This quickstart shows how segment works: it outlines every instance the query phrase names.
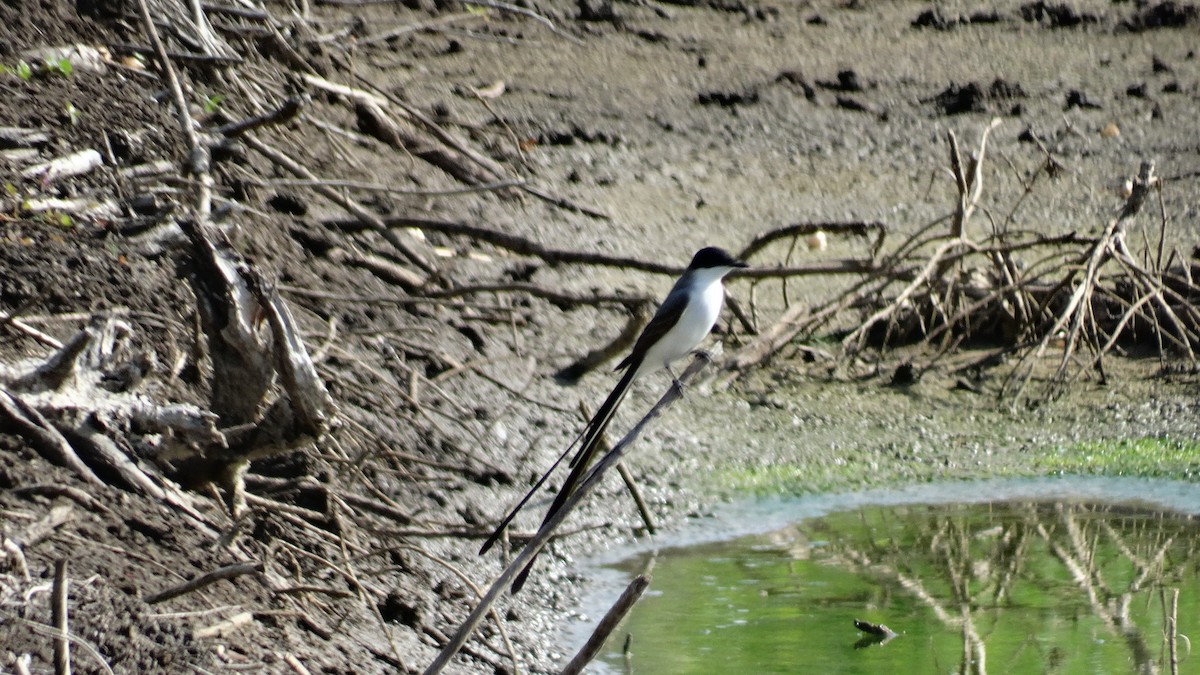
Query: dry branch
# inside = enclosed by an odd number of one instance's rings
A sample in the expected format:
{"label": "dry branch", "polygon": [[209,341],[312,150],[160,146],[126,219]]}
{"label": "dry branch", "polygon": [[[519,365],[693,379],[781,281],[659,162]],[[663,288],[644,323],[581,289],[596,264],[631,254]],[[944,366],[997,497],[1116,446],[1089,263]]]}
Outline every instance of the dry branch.
{"label": "dry branch", "polygon": [[[389,228],[412,228],[454,236],[460,236],[484,242],[512,252],[539,258],[550,264],[579,264],[630,269],[657,274],[679,276],[685,267],[595,252],[549,247],[525,237],[467,223],[438,219],[398,216],[382,219]],[[730,275],[731,278],[779,278],[796,276],[834,274],[859,274],[873,271],[877,268],[871,261],[850,259],[828,261],[793,267],[760,267],[737,271]],[[357,221],[331,220],[324,223],[329,226],[348,231],[359,231],[364,225]]]}
{"label": "dry branch", "polygon": [[849,236],[868,237],[872,232],[876,235],[871,247],[872,252],[879,252],[889,229],[884,223],[877,221],[855,221],[853,222],[820,222],[798,223],[776,228],[755,236],[735,257],[742,260],[747,260],[776,241],[801,237],[823,232]]}
{"label": "dry branch", "polygon": [[214,129],[214,133],[227,137],[238,137],[248,132],[262,127],[283,124],[295,118],[310,100],[307,96],[294,96],[289,98],[276,108],[266,113],[223,125]]}
{"label": "dry branch", "polygon": [[[175,70],[165,47],[160,37],[148,5],[148,0],[137,0],[144,29],[153,47],[169,89],[172,93],[181,132],[189,149],[188,172],[197,178],[196,207],[196,217],[202,222],[207,222],[211,216],[213,179],[209,170],[211,161],[207,147],[201,143],[190,114],[188,102],[184,94],[179,77]],[[160,9],[171,9],[176,3],[155,3],[168,6]],[[200,31],[204,36],[211,33]]]}
{"label": "dry branch", "polygon": [[560,673],[560,675],[578,675],[595,657],[603,647],[608,638],[640,598],[651,582],[650,576],[639,575],[631,581],[618,599],[601,620],[585,644]]}
{"label": "dry branch", "polygon": [[[325,434],[330,420],[332,402],[309,357],[288,310],[276,292],[233,249],[219,231],[200,223],[183,223],[193,247],[191,278],[208,341],[208,350],[213,368],[211,409],[227,427],[238,427],[237,433],[227,432],[228,448],[209,448],[210,458],[237,462],[292,447]],[[284,395],[268,401],[277,379]],[[264,320],[268,329],[259,329]]]}
{"label": "dry branch", "polygon": [[38,452],[51,461],[71,469],[82,479],[95,485],[105,484],[79,456],[67,440],[39,411],[22,400],[22,399],[0,389],[0,413],[4,414],[20,435],[24,436]]}
{"label": "dry branch", "polygon": [[[671,386],[655,405],[587,475],[575,491],[569,496],[560,509],[543,524],[536,535],[530,540],[493,583],[487,592],[428,668],[424,671],[425,675],[434,675],[444,670],[454,656],[462,647],[495,601],[510,583],[526,574],[537,555],[552,537],[555,531],[582,499],[589,495],[599,484],[608,470],[622,459],[635,442],[655,420],[681,396],[681,387]],[[698,355],[680,376],[679,383],[685,385],[697,376],[709,362],[706,355]]]}
{"label": "dry branch", "polygon": [[160,603],[165,601],[200,589],[217,581],[236,578],[246,574],[263,572],[263,564],[259,562],[247,562],[228,565],[204,574],[186,582],[171,587],[145,597],[143,601],[151,605]]}
{"label": "dry branch", "polygon": [[356,106],[359,129],[389,146],[406,152],[436,167],[458,180],[470,185],[490,184],[500,181],[502,174],[482,169],[477,163],[468,163],[458,154],[443,146],[437,147],[411,130],[403,128],[378,106],[372,103],[360,100]]}
{"label": "dry branch", "polygon": [[58,559],[55,563],[55,567],[52,596],[52,619],[54,626],[60,634],[54,641],[54,655],[55,675],[70,675],[71,668],[68,616],[68,594],[67,559]]}
{"label": "dry branch", "polygon": [[[412,263],[428,274],[435,274],[437,270],[435,266],[386,226],[381,218],[357,202],[324,185],[315,185],[314,190],[331,201],[341,206],[358,218],[358,222],[376,231]],[[253,136],[245,136],[244,139],[247,144],[265,157],[302,179],[316,181],[316,176],[305,167],[287,155]]]}
{"label": "dry branch", "polygon": [[595,348],[555,373],[555,379],[564,383],[574,383],[601,364],[609,361],[632,347],[649,319],[649,302],[643,302],[633,307],[633,311],[619,334],[607,343]]}

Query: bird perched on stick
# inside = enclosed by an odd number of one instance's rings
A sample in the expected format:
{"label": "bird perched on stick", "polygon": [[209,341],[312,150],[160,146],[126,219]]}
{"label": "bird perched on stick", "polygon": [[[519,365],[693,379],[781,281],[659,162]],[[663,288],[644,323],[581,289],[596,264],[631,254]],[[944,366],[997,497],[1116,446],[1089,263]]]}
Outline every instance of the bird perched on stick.
{"label": "bird perched on stick", "polygon": [[[696,252],[683,275],[679,278],[637,340],[631,352],[615,369],[625,371],[615,387],[576,439],[580,447],[568,465],[572,469],[546,514],[543,524],[557,513],[578,485],[593,459],[605,430],[632,383],[641,376],[665,368],[678,383],[670,367],[672,363],[690,353],[709,333],[715,324],[724,301],[723,278],[734,269],[749,267],[720,248],[706,247]],[[481,555],[492,547],[521,508],[528,502],[575,445],[574,441],[501,523],[480,549]],[[515,593],[519,589],[529,568],[525,569],[512,586]]]}

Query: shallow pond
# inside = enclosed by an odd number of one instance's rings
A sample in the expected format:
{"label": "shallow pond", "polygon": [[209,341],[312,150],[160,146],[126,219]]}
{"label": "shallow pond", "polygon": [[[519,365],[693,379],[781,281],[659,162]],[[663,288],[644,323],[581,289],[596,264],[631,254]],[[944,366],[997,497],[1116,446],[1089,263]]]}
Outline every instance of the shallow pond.
{"label": "shallow pond", "polygon": [[[1200,485],[1133,479],[1064,478],[1049,480],[987,481],[734,504],[668,540],[660,540],[657,554],[644,545],[635,556],[606,564],[588,608],[598,617],[632,575],[641,572],[653,557],[653,581],[645,596],[610,640],[592,672],[689,673],[988,673],[1170,673],[1172,659],[1166,626],[1172,611],[1178,619],[1177,634],[1193,636],[1200,612]],[[856,628],[855,619],[888,626],[897,636],[888,640]],[[1190,643],[1186,636],[1176,640],[1176,659],[1189,671]],[[580,622],[570,642],[580,645],[594,622]]]}

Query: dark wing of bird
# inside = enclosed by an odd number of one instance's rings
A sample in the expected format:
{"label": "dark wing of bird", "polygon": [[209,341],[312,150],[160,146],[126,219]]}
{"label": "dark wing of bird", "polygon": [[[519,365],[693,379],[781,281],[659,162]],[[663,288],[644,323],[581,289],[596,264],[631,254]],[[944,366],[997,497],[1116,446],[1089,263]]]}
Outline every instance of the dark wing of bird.
{"label": "dark wing of bird", "polygon": [[[687,306],[688,302],[688,294],[671,292],[667,297],[642,332],[630,354],[618,364],[615,370],[620,370],[631,365],[639,366],[641,358],[649,348],[669,332],[679,320]],[[638,363],[634,364],[635,359]]]}

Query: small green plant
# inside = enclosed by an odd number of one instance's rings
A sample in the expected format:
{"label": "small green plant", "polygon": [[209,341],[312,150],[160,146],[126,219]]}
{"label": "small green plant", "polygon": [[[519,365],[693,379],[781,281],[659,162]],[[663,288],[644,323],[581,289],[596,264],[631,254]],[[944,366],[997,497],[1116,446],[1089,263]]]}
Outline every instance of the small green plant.
{"label": "small green plant", "polygon": [[76,126],[82,115],[81,111],[72,104],[69,100],[65,105],[65,111],[67,115],[70,126]]}
{"label": "small green plant", "polygon": [[33,70],[31,65],[23,60],[17,64],[15,72],[23,81],[29,81],[33,75]]}
{"label": "small green plant", "polygon": [[[75,224],[73,218],[68,214],[54,210],[39,213],[34,216],[35,219],[47,225],[54,225],[66,229],[73,228]],[[28,203],[23,205],[24,210],[27,210]]]}
{"label": "small green plant", "polygon": [[219,94],[206,96],[203,105],[203,109],[206,114],[212,114],[219,110],[226,97]]}
{"label": "small green plant", "polygon": [[48,59],[45,64],[45,68],[47,72],[60,75],[64,77],[69,77],[73,72],[73,67],[69,59],[65,57],[60,59]]}

